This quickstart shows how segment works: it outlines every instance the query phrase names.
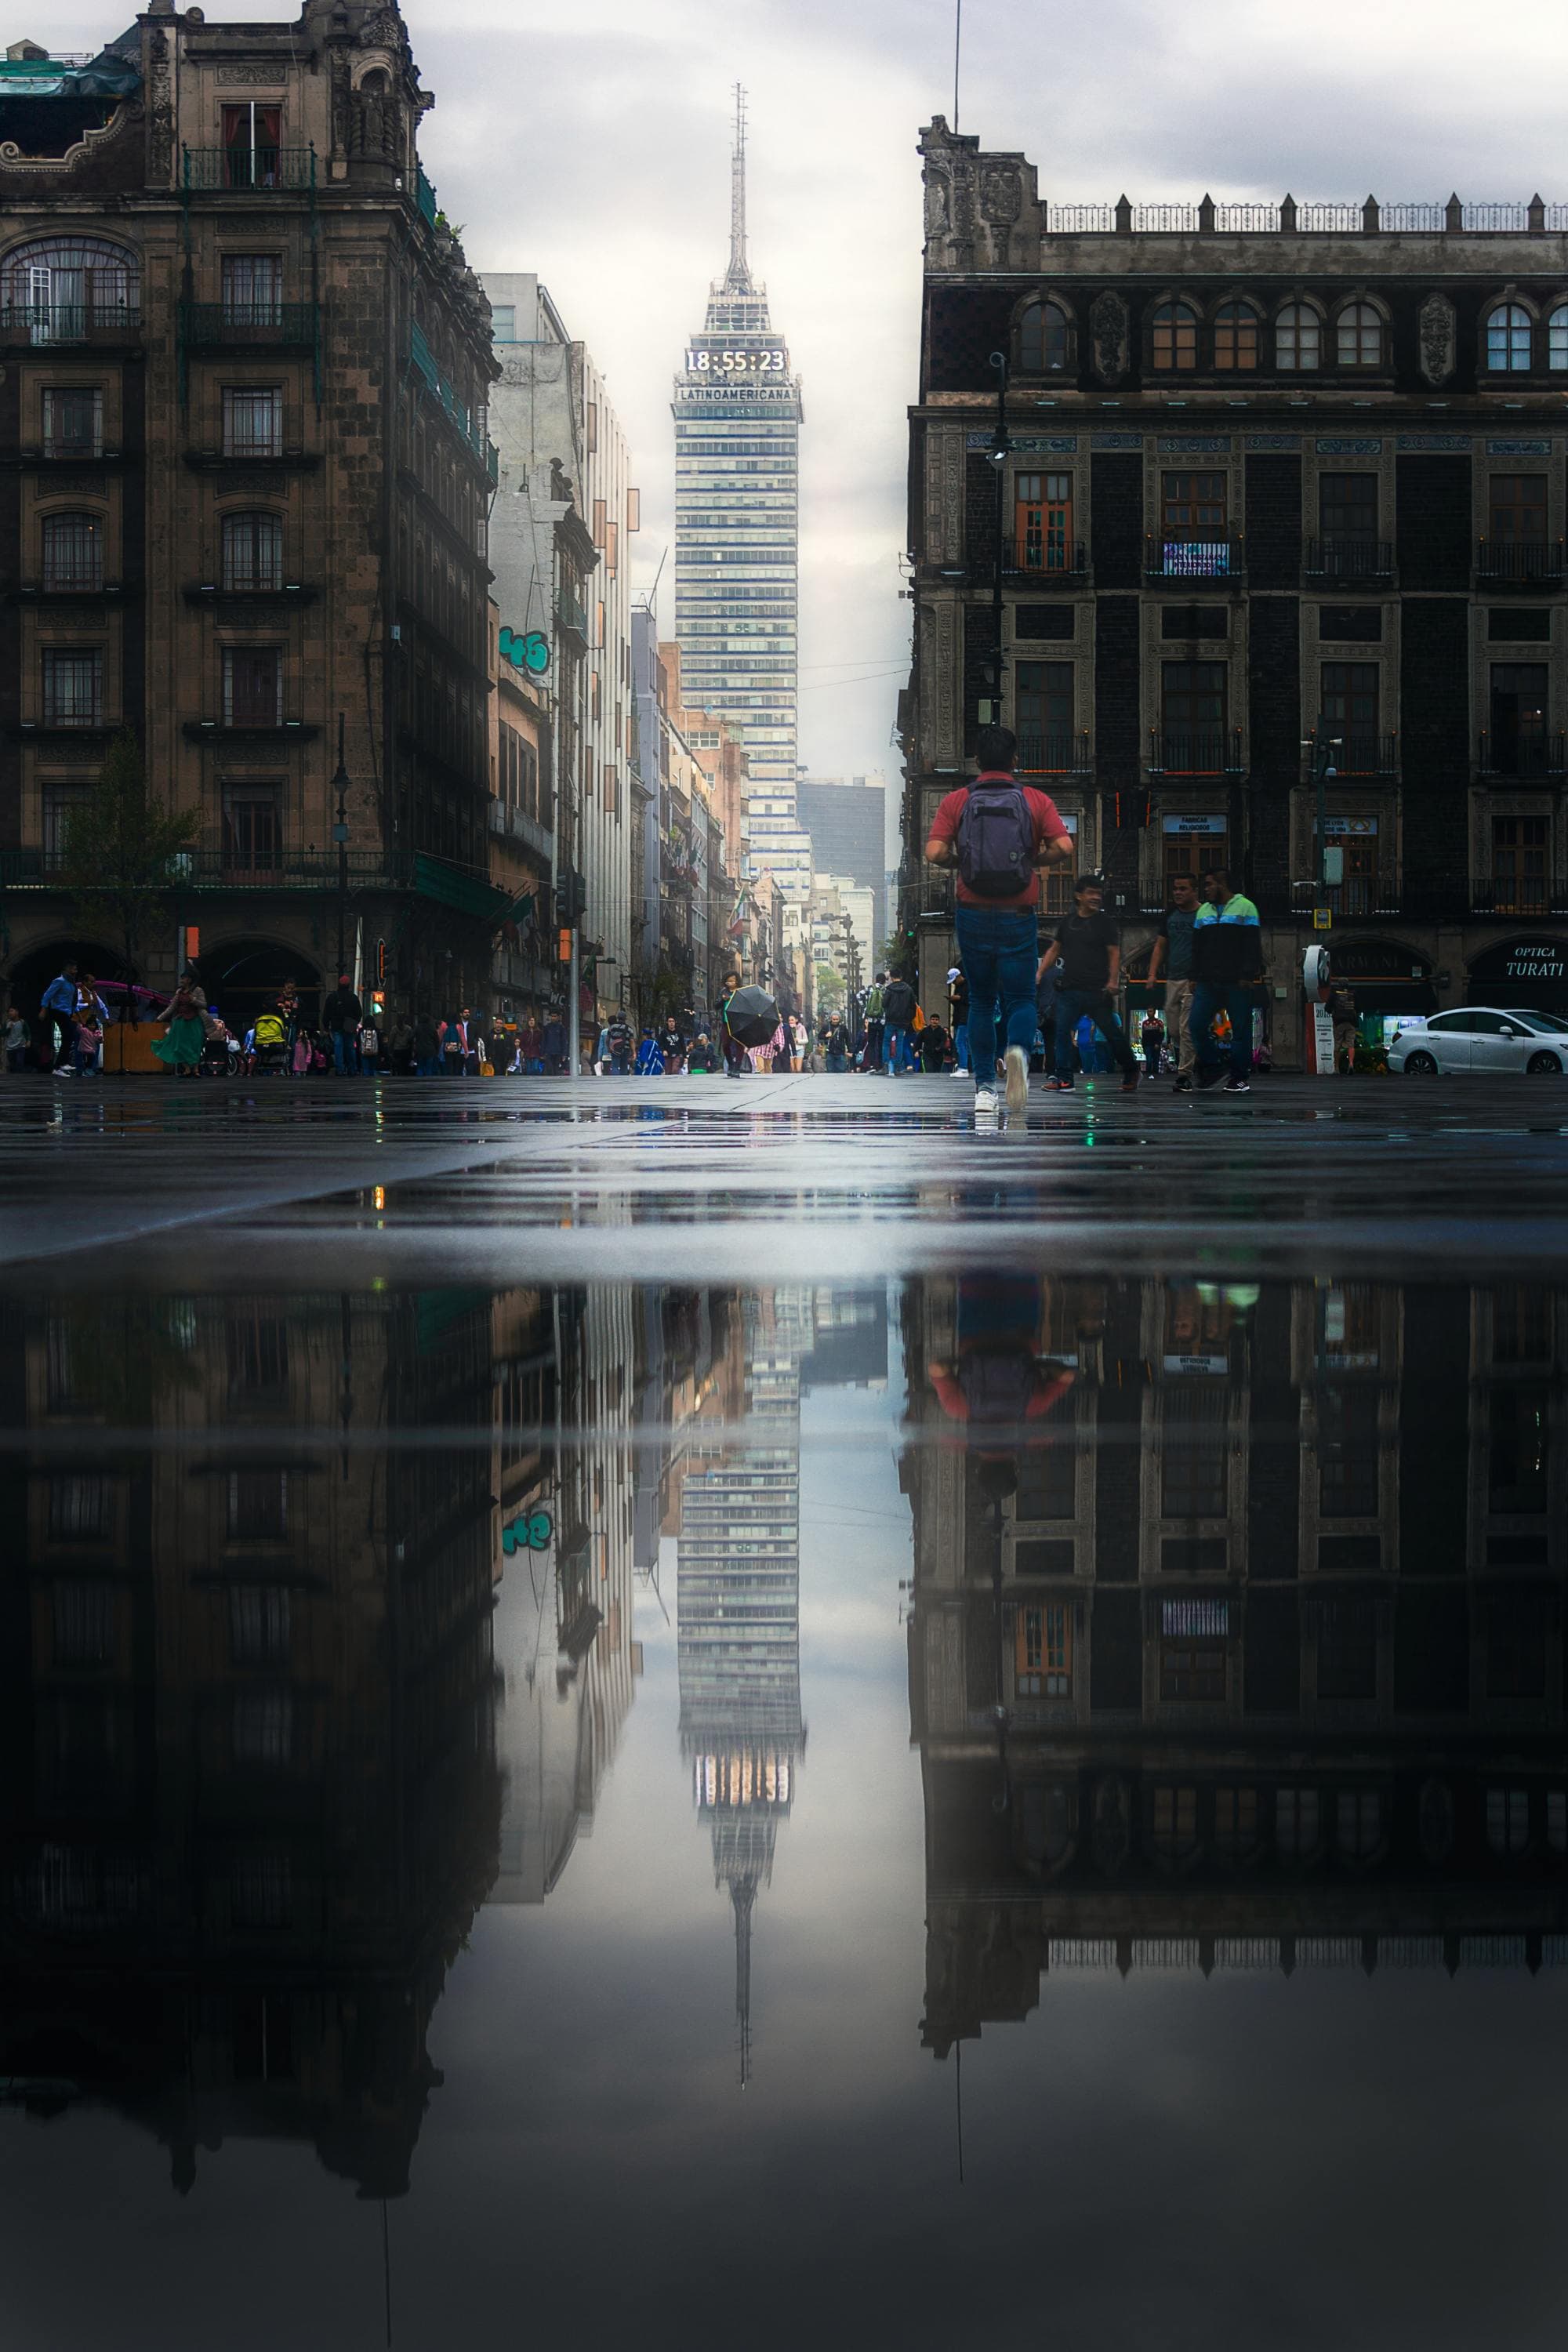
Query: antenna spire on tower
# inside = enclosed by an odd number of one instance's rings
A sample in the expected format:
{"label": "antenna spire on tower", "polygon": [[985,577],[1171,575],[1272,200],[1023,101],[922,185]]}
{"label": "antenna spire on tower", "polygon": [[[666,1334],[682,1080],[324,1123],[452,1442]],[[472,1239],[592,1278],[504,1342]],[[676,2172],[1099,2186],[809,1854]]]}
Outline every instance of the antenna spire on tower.
{"label": "antenna spire on tower", "polygon": [[734,86],[735,131],[731,173],[731,242],[727,283],[732,289],[749,289],[751,282],[747,248],[745,192],[746,91],[738,81]]}

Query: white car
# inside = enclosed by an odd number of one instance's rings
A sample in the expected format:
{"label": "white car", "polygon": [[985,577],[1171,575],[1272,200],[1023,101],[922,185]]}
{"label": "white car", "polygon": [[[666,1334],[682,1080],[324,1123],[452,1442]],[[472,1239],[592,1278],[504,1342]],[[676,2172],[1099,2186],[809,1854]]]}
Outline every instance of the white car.
{"label": "white car", "polygon": [[1542,1012],[1469,1006],[1405,1021],[1387,1050],[1390,1069],[1422,1076],[1476,1072],[1559,1076],[1568,1072],[1568,1020]]}

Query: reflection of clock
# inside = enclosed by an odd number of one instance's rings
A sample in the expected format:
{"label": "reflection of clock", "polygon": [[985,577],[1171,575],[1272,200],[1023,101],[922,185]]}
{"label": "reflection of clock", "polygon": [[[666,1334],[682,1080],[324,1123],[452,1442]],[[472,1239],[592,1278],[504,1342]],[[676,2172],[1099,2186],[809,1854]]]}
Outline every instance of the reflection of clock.
{"label": "reflection of clock", "polygon": [[753,351],[722,352],[691,349],[686,354],[687,373],[731,375],[786,372],[786,356],[784,351]]}

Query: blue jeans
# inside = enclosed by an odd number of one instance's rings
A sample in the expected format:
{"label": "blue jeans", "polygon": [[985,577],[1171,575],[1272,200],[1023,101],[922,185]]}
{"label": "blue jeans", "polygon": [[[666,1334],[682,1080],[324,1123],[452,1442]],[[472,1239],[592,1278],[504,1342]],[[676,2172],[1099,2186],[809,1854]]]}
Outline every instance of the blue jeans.
{"label": "blue jeans", "polygon": [[1231,1025],[1230,1075],[1242,1081],[1249,1077],[1253,1061],[1252,1042],[1255,989],[1243,984],[1200,980],[1194,986],[1189,1025],[1198,1068],[1206,1070],[1219,1067],[1223,1055],[1212,1034],[1212,1023],[1223,1008]]}
{"label": "blue jeans", "polygon": [[960,1069],[968,1070],[969,1065],[970,1034],[968,1021],[957,1024],[953,1039],[955,1057]]}
{"label": "blue jeans", "polygon": [[1120,1024],[1112,997],[1104,992],[1058,989],[1056,1044],[1056,1072],[1058,1079],[1071,1077],[1074,1034],[1079,1020],[1086,1015],[1105,1040],[1124,1077],[1137,1075],[1137,1062]]}
{"label": "blue jeans", "polygon": [[440,1065],[438,1055],[419,1058],[416,1062],[416,1075],[423,1076],[435,1076],[440,1075]]}
{"label": "blue jeans", "polygon": [[972,907],[960,903],[954,912],[958,952],[969,991],[968,1035],[969,1059],[979,1088],[994,1085],[997,1055],[996,1006],[1000,996],[1006,1047],[1019,1046],[1027,1057],[1037,1028],[1035,990],[1039,942],[1036,909],[1005,909]]}
{"label": "blue jeans", "polygon": [[884,1032],[884,1045],[887,1068],[890,1076],[896,1076],[906,1067],[912,1050],[912,1031],[887,1025]]}
{"label": "blue jeans", "polygon": [[352,1034],[336,1029],[331,1032],[334,1060],[334,1068],[337,1075],[357,1075],[359,1071],[359,1056]]}

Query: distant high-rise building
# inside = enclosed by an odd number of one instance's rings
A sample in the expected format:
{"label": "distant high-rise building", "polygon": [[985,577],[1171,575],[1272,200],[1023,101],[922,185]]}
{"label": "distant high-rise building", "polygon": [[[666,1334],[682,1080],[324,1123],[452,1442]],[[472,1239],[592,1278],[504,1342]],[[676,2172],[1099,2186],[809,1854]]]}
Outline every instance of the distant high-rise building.
{"label": "distant high-rise building", "polygon": [[769,864],[791,896],[802,894],[784,854],[805,845],[794,844],[797,713],[798,436],[802,404],[784,338],[772,328],[765,289],[752,277],[746,241],[743,99],[737,91],[731,253],[725,277],[712,286],[703,327],[689,338],[674,392],[676,439],[676,635],[682,647],[684,690],[689,703],[721,718],[742,740],[749,756],[753,822],[752,872]]}
{"label": "distant high-rise building", "polygon": [[801,774],[795,793],[799,820],[811,840],[816,872],[846,877],[872,890],[874,898],[874,952],[879,957],[888,929],[885,835],[887,789],[881,776],[815,778]]}

